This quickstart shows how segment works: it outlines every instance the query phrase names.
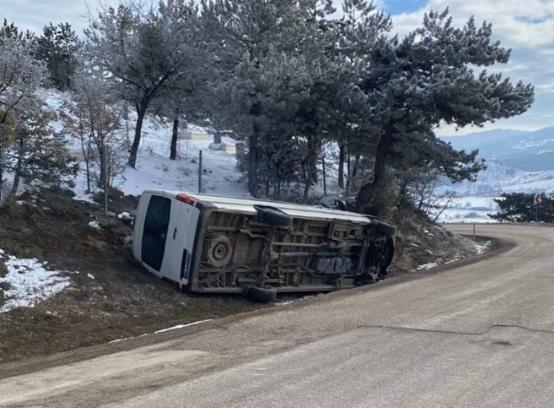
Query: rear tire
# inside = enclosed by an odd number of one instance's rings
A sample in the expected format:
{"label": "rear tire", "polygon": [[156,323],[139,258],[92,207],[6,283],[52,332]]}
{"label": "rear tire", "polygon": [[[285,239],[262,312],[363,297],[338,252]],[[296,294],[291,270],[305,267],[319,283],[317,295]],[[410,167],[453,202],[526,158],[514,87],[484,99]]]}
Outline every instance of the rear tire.
{"label": "rear tire", "polygon": [[269,289],[251,286],[247,286],[242,289],[241,295],[247,299],[253,301],[263,303],[270,303],[276,300],[276,289]]}

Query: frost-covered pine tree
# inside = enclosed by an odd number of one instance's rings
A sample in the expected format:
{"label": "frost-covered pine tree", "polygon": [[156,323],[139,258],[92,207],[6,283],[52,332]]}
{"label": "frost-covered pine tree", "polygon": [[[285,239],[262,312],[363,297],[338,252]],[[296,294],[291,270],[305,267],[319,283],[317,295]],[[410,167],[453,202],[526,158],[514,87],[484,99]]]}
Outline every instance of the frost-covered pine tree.
{"label": "frost-covered pine tree", "polygon": [[[6,34],[7,30],[2,30],[0,36],[0,202],[2,202],[2,197],[6,180],[7,160],[8,151],[13,148],[13,143],[15,139],[16,128],[20,125],[24,113],[36,109],[37,102],[36,93],[45,76],[45,69],[42,64],[35,60],[31,54],[28,43],[17,31],[11,30]],[[4,28],[11,26],[5,24]]]}
{"label": "frost-covered pine tree", "polygon": [[21,112],[13,132],[13,142],[11,148],[7,150],[6,156],[7,169],[14,175],[7,202],[14,202],[23,181],[26,185],[35,186],[55,186],[59,187],[64,183],[71,184],[78,169],[77,165],[67,150],[64,141],[54,137],[50,122],[56,114],[40,106],[41,100],[36,100],[36,106],[27,106],[26,111]]}
{"label": "frost-covered pine tree", "polygon": [[363,177],[364,169],[361,163],[368,159],[367,155],[363,158],[361,153],[369,150],[369,146],[374,142],[370,137],[375,131],[365,118],[364,103],[358,104],[359,100],[351,97],[351,86],[360,82],[367,67],[371,65],[372,53],[378,42],[392,27],[392,22],[389,16],[378,10],[373,2],[364,0],[345,0],[342,4],[342,18],[327,23],[335,34],[334,49],[335,63],[338,68],[335,74],[336,81],[334,85],[336,89],[332,107],[328,114],[328,121],[329,131],[339,148],[338,157],[338,184],[340,188],[344,188],[346,195],[355,190],[359,178]]}
{"label": "frost-covered pine tree", "polygon": [[61,23],[57,25],[51,24],[44,26],[42,35],[36,38],[33,53],[36,59],[43,61],[47,68],[50,82],[57,88],[61,90],[65,90],[70,88],[71,84],[70,80],[75,71],[77,63],[76,55],[81,46],[81,42],[69,23]]}
{"label": "frost-covered pine tree", "polygon": [[435,137],[434,130],[441,123],[452,124],[461,127],[469,125],[480,125],[497,119],[510,117],[525,112],[533,102],[533,87],[519,82],[515,84],[500,74],[475,71],[475,67],[488,67],[498,63],[507,63],[511,52],[492,40],[492,26],[488,22],[478,26],[472,17],[462,28],[454,26],[447,10],[441,13],[431,12],[425,15],[423,25],[401,40],[397,38],[381,38],[378,45],[371,53],[371,59],[353,97],[365,101],[367,120],[380,130],[376,135],[376,146],[374,151],[373,180],[362,188],[358,196],[357,204],[359,209],[379,214],[385,210],[389,185],[387,173],[393,155],[402,157],[410,151],[430,153],[438,152],[436,163],[446,176],[470,178],[480,169],[480,165],[472,160],[475,156],[457,161],[460,155],[450,148],[446,147]]}
{"label": "frost-covered pine tree", "polygon": [[252,195],[258,196],[260,166],[263,160],[259,150],[263,135],[264,120],[273,113],[263,104],[266,80],[268,66],[267,62],[271,55],[297,52],[306,17],[302,3],[293,0],[275,1],[242,0],[236,1],[214,0],[204,3],[202,13],[203,30],[209,37],[208,47],[212,55],[213,91],[214,100],[212,112],[215,121],[221,126],[233,129],[237,135],[245,140],[248,151],[247,160],[248,186]]}
{"label": "frost-covered pine tree", "polygon": [[137,117],[134,139],[131,148],[128,162],[131,167],[135,167],[144,118],[152,102],[163,94],[170,82],[175,82],[184,77],[189,63],[199,54],[200,50],[197,20],[198,15],[196,6],[192,3],[181,0],[166,0],[146,8],[139,3],[103,9],[85,32],[89,47],[93,51],[94,63],[110,74],[113,81],[113,90],[136,107]]}

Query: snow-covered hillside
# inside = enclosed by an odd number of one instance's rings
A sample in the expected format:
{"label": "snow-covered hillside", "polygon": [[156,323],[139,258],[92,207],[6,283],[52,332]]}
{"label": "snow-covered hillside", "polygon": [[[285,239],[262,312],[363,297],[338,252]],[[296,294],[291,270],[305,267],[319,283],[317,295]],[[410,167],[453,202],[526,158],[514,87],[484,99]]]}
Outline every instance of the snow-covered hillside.
{"label": "snow-covered hillside", "polygon": [[447,204],[447,208],[439,215],[438,222],[451,223],[473,223],[496,222],[495,220],[491,219],[488,215],[497,211],[498,207],[494,200],[497,197],[491,196],[463,196],[454,198]]}
{"label": "snow-covered hillside", "polygon": [[[184,130],[181,130],[181,138],[178,143],[178,160],[169,160],[171,133],[171,124],[162,123],[148,116],[143,125],[142,136],[136,169],[128,168],[115,178],[114,186],[126,194],[139,195],[146,189],[160,189],[198,192],[199,152],[202,151],[202,192],[222,195],[244,197],[249,195],[246,184],[237,168],[236,155],[222,151],[210,149],[211,140],[187,140],[183,139]],[[66,134],[62,122],[57,120],[52,123],[52,129],[68,141],[68,147],[76,158],[82,157],[80,142],[70,134]],[[59,111],[70,95],[49,90],[43,92],[43,98],[52,110]],[[84,164],[81,164],[81,173],[77,176],[75,191],[78,199],[91,200],[90,195],[86,193],[86,178]],[[130,119],[122,123],[121,134],[132,141],[134,133],[134,117],[130,114]],[[227,144],[236,144],[232,138],[224,137],[223,142]],[[203,130],[192,125],[188,129],[195,130]]]}
{"label": "snow-covered hillside", "polygon": [[479,174],[476,182],[465,182],[453,184],[445,181],[438,191],[439,195],[447,190],[455,192],[456,198],[449,204],[449,208],[441,215],[440,219],[445,222],[474,221],[493,221],[485,214],[496,212],[496,206],[492,199],[499,196],[503,193],[520,192],[535,193],[554,193],[554,128],[546,128],[533,132],[506,130],[496,130],[461,136],[443,138],[456,148],[468,151],[479,149],[479,157],[486,159],[487,169]]}
{"label": "snow-covered hillside", "polygon": [[554,170],[554,128],[544,128],[533,132],[506,130],[499,129],[495,130],[471,134],[463,136],[445,137],[444,140],[448,141],[457,149],[462,149],[467,151],[479,149],[479,156],[486,159],[493,159],[508,167],[532,172]]}
{"label": "snow-covered hillside", "polygon": [[525,192],[534,193],[545,192],[547,193],[554,192],[554,170],[536,171],[527,171],[507,166],[500,161],[495,159],[489,159],[486,161],[487,169],[479,174],[476,182],[465,181],[460,183],[453,184],[446,182],[441,186],[440,191],[450,190],[455,191],[458,196],[497,196],[504,192]]}

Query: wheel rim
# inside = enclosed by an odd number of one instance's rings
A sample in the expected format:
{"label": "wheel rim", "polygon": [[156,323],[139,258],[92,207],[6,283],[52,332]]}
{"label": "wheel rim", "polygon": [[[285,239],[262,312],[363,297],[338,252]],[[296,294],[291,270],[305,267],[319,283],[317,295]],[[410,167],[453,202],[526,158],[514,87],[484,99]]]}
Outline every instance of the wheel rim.
{"label": "wheel rim", "polygon": [[225,259],[228,253],[229,248],[228,247],[226,243],[221,242],[216,244],[213,250],[213,256],[217,261],[221,261]]}

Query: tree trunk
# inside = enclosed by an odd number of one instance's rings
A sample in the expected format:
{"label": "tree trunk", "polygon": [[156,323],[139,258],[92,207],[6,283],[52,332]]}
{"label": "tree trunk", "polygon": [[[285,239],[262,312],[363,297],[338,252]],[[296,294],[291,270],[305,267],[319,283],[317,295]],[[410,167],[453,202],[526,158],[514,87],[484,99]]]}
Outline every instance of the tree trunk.
{"label": "tree trunk", "polygon": [[309,193],[311,185],[310,181],[307,179],[304,185],[303,199],[303,203],[305,203],[308,201]]}
{"label": "tree trunk", "polygon": [[2,196],[4,180],[3,178],[4,176],[4,150],[1,143],[1,139],[0,141],[0,206],[2,206]]}
{"label": "tree trunk", "polygon": [[338,177],[338,185],[340,188],[344,188],[344,174],[345,154],[345,149],[344,144],[341,143],[339,146],[339,150]]}
{"label": "tree trunk", "polygon": [[19,147],[18,151],[16,167],[14,173],[14,178],[11,190],[7,201],[14,202],[17,196],[17,191],[20,183],[22,167],[23,167],[24,145],[24,141],[22,137],[19,141]]}
{"label": "tree trunk", "polygon": [[317,169],[318,159],[319,154],[318,153],[320,149],[319,144],[317,137],[314,133],[308,133],[307,138],[307,148],[308,150],[307,155],[308,171],[310,187],[318,182],[318,173]]}
{"label": "tree trunk", "polygon": [[346,181],[346,194],[349,194],[351,191],[352,174],[351,173],[351,146],[349,142],[348,145],[346,155],[347,178]]}
{"label": "tree trunk", "polygon": [[103,176],[102,180],[104,193],[104,210],[106,215],[108,214],[109,206],[109,164],[108,166],[109,160],[109,153],[107,145],[103,143],[102,154],[102,170]]}
{"label": "tree trunk", "polygon": [[98,188],[103,188],[103,184],[105,179],[106,161],[105,150],[106,144],[103,142],[97,142],[97,146],[100,162],[100,174],[96,184]]}
{"label": "tree trunk", "polygon": [[84,138],[85,137],[81,138],[81,146],[83,157],[85,164],[86,175],[87,193],[91,193],[91,185],[90,180],[91,182],[90,165],[90,139],[88,139],[88,143],[86,147],[85,146],[85,142]]}
{"label": "tree trunk", "polygon": [[395,131],[393,127],[389,126],[386,131],[381,137],[377,145],[375,156],[373,172],[373,180],[365,185],[361,188],[356,201],[356,208],[361,211],[368,212],[373,215],[378,216],[382,215],[386,209],[386,197],[388,189],[385,184],[386,178],[386,167],[387,161],[393,141]]}
{"label": "tree trunk", "polygon": [[281,182],[280,178],[277,173],[275,183],[275,199],[278,200],[282,197],[280,197],[281,193]]}
{"label": "tree trunk", "polygon": [[352,166],[351,183],[354,188],[355,188],[355,184],[356,176],[358,175],[358,171],[360,166],[360,155],[358,152],[354,157],[354,162]]}
{"label": "tree trunk", "polygon": [[392,145],[393,134],[391,130],[381,137],[377,146],[374,165],[373,178],[372,183],[375,188],[380,185],[384,179],[386,170],[386,164],[390,149]]}
{"label": "tree trunk", "polygon": [[258,197],[258,146],[257,148],[259,133],[259,127],[255,120],[253,127],[252,132],[249,137],[248,156],[248,186],[250,194],[254,197]]}
{"label": "tree trunk", "polygon": [[402,204],[407,193],[407,191],[408,185],[410,181],[410,177],[409,173],[404,176],[400,190],[398,196],[397,205],[396,203],[395,209],[398,210]]}
{"label": "tree trunk", "polygon": [[123,111],[122,116],[125,122],[126,144],[127,142],[127,144],[128,149],[131,144],[129,136],[129,108],[127,104],[125,103],[123,107]]}
{"label": "tree trunk", "polygon": [[326,169],[325,156],[323,155],[321,160],[322,162],[322,176],[324,196],[327,196],[327,186],[326,173]]}
{"label": "tree trunk", "polygon": [[172,135],[170,151],[170,160],[176,160],[177,154],[177,144],[179,133],[179,121],[178,117],[175,117],[173,121]]}
{"label": "tree trunk", "polygon": [[135,168],[137,159],[139,145],[140,143],[142,129],[144,118],[146,114],[147,108],[150,101],[146,99],[143,99],[140,104],[137,105],[137,121],[136,125],[134,138],[133,142],[131,146],[130,154],[128,163],[130,167]]}

